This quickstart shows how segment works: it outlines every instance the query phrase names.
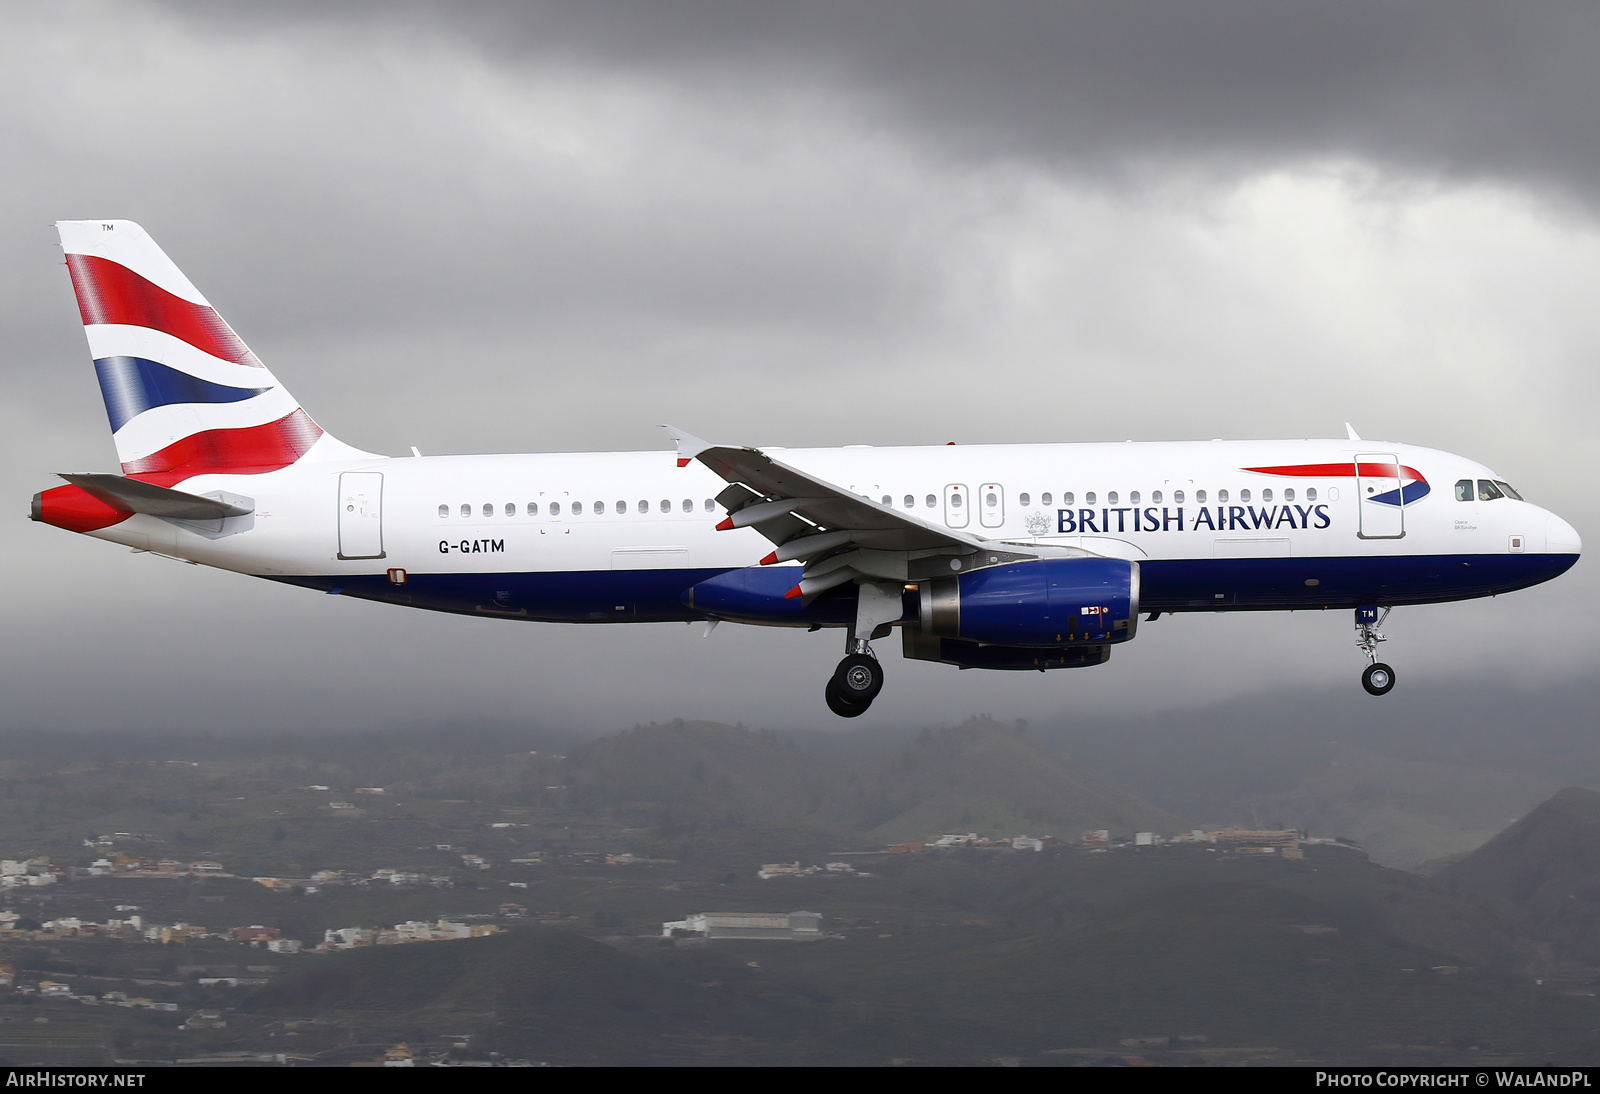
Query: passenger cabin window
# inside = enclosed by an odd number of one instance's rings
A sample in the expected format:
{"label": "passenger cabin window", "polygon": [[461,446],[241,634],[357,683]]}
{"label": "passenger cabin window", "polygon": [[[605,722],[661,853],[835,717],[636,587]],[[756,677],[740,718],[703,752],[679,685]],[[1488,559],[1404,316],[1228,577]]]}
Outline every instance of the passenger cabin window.
{"label": "passenger cabin window", "polygon": [[1284,490],[1284,500],[1291,503],[1295,501],[1296,496],[1296,492],[1294,488],[1291,487]]}
{"label": "passenger cabin window", "polygon": [[659,511],[663,513],[669,513],[671,510],[671,502],[667,499],[662,499],[659,503]]}
{"label": "passenger cabin window", "polygon": [[685,498],[682,502],[682,511],[686,513],[692,513],[694,508],[692,499]]}
{"label": "passenger cabin window", "polygon": [[1246,488],[1240,491],[1240,501],[1247,503],[1251,501],[1251,493],[1250,489]]}
{"label": "passenger cabin window", "polygon": [[925,507],[930,508],[935,508],[937,504],[937,496],[934,494],[928,494],[925,498]]}
{"label": "passenger cabin window", "polygon": [[525,512],[530,516],[534,516],[538,514],[539,510],[539,505],[535,502],[528,502],[525,508]]}
{"label": "passenger cabin window", "polygon": [[1119,495],[1117,491],[1110,491],[1107,496],[1108,504],[1112,506],[1115,506],[1119,504]]}
{"label": "passenger cabin window", "polygon": [[486,502],[482,507],[482,514],[486,519],[494,516],[494,505]]}
{"label": "passenger cabin window", "polygon": [[1162,491],[1157,490],[1152,492],[1151,497],[1152,504],[1161,504],[1163,499]]}
{"label": "passenger cabin window", "polygon": [[1262,492],[1262,499],[1264,503],[1271,503],[1273,500],[1273,490],[1270,488],[1264,488]]}
{"label": "passenger cabin window", "polygon": [[626,514],[628,510],[628,503],[623,500],[617,500],[614,505],[615,512],[620,515]]}
{"label": "passenger cabin window", "polygon": [[1023,506],[1026,506],[1030,504],[1030,495],[1025,492],[1018,495],[1018,503]]}
{"label": "passenger cabin window", "polygon": [[1498,500],[1504,497],[1502,493],[1491,480],[1478,480],[1478,495],[1480,501],[1486,501]]}
{"label": "passenger cabin window", "polygon": [[1227,503],[1229,500],[1229,491],[1226,489],[1222,489],[1218,491],[1218,499],[1219,503]]}
{"label": "passenger cabin window", "polygon": [[506,503],[504,506],[504,512],[506,516],[512,517],[516,516],[517,508],[515,503]]}
{"label": "passenger cabin window", "polygon": [[1048,507],[1052,505],[1052,494],[1049,492],[1044,492],[1041,496],[1041,505]]}
{"label": "passenger cabin window", "polygon": [[1071,506],[1075,504],[1075,496],[1073,492],[1068,491],[1063,493],[1062,498],[1062,504],[1065,506]]}
{"label": "passenger cabin window", "polygon": [[438,508],[438,516],[441,518],[448,518],[449,514],[449,506],[446,504],[441,504]]}
{"label": "passenger cabin window", "polygon": [[460,515],[464,518],[470,518],[472,514],[472,509],[470,504],[462,504],[460,507]]}
{"label": "passenger cabin window", "polygon": [[1096,504],[1097,496],[1096,492],[1092,491],[1086,493],[1085,498],[1085,503],[1088,505],[1092,505]]}
{"label": "passenger cabin window", "polygon": [[1196,490],[1196,502],[1203,505],[1207,503],[1207,493],[1204,489]]}
{"label": "passenger cabin window", "polygon": [[554,516],[559,516],[561,512],[561,504],[558,502],[551,502],[549,505],[549,515]]}
{"label": "passenger cabin window", "polygon": [[1317,488],[1311,487],[1306,489],[1305,495],[1308,502],[1316,502],[1318,495]]}
{"label": "passenger cabin window", "polygon": [[1474,500],[1475,496],[1474,482],[1471,478],[1456,481],[1454,491],[1457,502],[1469,502]]}
{"label": "passenger cabin window", "polygon": [[1140,504],[1141,499],[1141,495],[1139,491],[1131,491],[1129,498],[1130,504],[1136,506]]}
{"label": "passenger cabin window", "polygon": [[892,506],[893,500],[890,495],[883,495],[881,498],[881,504],[887,507]]}
{"label": "passenger cabin window", "polygon": [[713,513],[715,510],[715,504],[714,499],[708,498],[704,500],[703,508],[706,513]]}
{"label": "passenger cabin window", "polygon": [[910,509],[914,508],[915,500],[914,495],[907,494],[903,498],[903,508]]}
{"label": "passenger cabin window", "polygon": [[1185,498],[1185,492],[1182,490],[1175,490],[1173,499],[1175,504],[1180,505],[1184,504]]}
{"label": "passenger cabin window", "polygon": [[991,491],[986,493],[985,498],[985,505],[989,508],[995,508],[998,504],[998,499],[997,494]]}

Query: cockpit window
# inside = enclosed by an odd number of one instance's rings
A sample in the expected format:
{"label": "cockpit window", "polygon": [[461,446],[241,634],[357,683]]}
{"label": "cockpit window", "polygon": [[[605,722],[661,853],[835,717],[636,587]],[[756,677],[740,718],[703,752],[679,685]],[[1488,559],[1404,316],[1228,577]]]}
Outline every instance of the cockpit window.
{"label": "cockpit window", "polygon": [[1455,499],[1459,502],[1469,502],[1475,499],[1474,481],[1470,479],[1464,479],[1456,481],[1455,488]]}
{"label": "cockpit window", "polygon": [[1515,500],[1524,500],[1519,493],[1506,482],[1498,480],[1494,480],[1494,485],[1498,487],[1505,495]]}
{"label": "cockpit window", "polygon": [[1478,492],[1479,500],[1486,502],[1503,498],[1504,494],[1489,480],[1478,480]]}

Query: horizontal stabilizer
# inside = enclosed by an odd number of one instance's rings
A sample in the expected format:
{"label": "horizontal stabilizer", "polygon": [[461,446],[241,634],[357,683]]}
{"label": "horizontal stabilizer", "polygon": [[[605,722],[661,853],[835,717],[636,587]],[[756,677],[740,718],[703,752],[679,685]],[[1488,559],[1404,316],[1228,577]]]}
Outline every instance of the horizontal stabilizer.
{"label": "horizontal stabilizer", "polygon": [[106,504],[125,511],[163,518],[186,520],[213,520],[246,515],[254,511],[254,507],[191,494],[137,480],[109,474],[60,474],[61,478],[77,486]]}

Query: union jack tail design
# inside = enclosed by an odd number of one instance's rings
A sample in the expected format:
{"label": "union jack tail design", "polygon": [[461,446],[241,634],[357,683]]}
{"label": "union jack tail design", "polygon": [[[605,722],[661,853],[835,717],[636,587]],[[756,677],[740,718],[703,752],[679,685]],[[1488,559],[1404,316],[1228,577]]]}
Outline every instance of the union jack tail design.
{"label": "union jack tail design", "polygon": [[124,475],[166,487],[203,474],[258,474],[274,471],[304,459],[343,458],[360,454],[325,434],[139,225],[126,220],[58,222],[58,228]]}

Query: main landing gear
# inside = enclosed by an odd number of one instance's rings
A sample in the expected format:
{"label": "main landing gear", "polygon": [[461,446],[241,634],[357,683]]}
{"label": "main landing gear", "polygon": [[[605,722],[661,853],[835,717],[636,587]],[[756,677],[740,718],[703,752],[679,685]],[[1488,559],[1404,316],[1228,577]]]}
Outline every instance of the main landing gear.
{"label": "main landing gear", "polygon": [[862,651],[852,653],[843,658],[826,685],[825,696],[829,708],[837,715],[848,718],[858,716],[866,711],[881,690],[884,679],[882,667],[865,641],[853,643]]}
{"label": "main landing gear", "polygon": [[856,623],[847,632],[846,653],[826,685],[825,698],[831,711],[841,717],[852,718],[864,714],[883,687],[884,677],[882,666],[871,649],[869,639],[885,637],[891,632],[892,623],[902,617],[902,586],[863,583],[859,585]]}
{"label": "main landing gear", "polygon": [[1362,674],[1362,685],[1370,695],[1379,696],[1387,694],[1395,685],[1395,672],[1390,666],[1377,660],[1376,646],[1388,639],[1377,630],[1388,616],[1390,608],[1384,607],[1380,615],[1377,606],[1364,606],[1356,609],[1355,620],[1358,647],[1372,662]]}

